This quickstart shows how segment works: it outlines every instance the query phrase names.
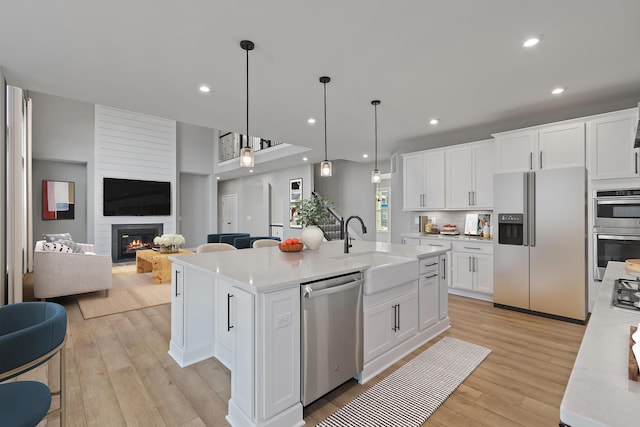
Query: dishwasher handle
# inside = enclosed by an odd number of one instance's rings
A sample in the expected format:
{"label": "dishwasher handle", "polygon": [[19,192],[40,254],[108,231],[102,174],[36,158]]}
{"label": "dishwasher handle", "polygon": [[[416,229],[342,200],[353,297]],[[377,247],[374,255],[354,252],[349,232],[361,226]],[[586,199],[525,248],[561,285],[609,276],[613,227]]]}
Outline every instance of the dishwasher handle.
{"label": "dishwasher handle", "polygon": [[363,281],[362,279],[358,279],[348,282],[327,288],[316,290],[314,290],[312,285],[303,285],[303,291],[302,296],[306,298],[314,298],[326,295],[328,295],[344,291],[358,287],[362,285]]}

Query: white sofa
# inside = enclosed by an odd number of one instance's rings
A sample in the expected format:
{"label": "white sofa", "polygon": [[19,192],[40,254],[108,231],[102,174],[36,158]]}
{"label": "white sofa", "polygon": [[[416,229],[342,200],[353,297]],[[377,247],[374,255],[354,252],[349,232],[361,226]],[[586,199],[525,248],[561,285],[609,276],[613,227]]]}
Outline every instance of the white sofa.
{"label": "white sofa", "polygon": [[40,299],[104,290],[107,298],[112,285],[112,261],[111,256],[95,255],[93,244],[79,244],[86,253],[60,253],[43,251],[44,240],[36,242],[34,254],[34,297]]}

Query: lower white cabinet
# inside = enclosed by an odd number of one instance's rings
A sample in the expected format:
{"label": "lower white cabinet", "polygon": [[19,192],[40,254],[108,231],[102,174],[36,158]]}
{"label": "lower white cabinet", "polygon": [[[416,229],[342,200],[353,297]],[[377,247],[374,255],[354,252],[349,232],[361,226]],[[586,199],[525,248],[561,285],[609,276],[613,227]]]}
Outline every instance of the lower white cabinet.
{"label": "lower white cabinet", "polygon": [[452,263],[452,278],[451,287],[489,294],[493,294],[493,258],[492,251],[493,247],[491,243],[454,242],[451,255]]}
{"label": "lower white cabinet", "polygon": [[365,364],[379,356],[415,334],[418,329],[418,297],[417,282],[413,282],[410,286],[410,291],[406,292],[407,286],[398,287],[402,295],[396,295],[381,303],[364,310],[364,360]]}
{"label": "lower white cabinet", "polygon": [[440,290],[440,261],[438,256],[434,257],[421,260],[420,267],[419,288],[418,292],[419,300],[419,330],[423,330],[437,323],[440,315],[438,306],[440,302],[439,294]]}
{"label": "lower white cabinet", "polygon": [[234,347],[234,332],[233,318],[236,313],[236,305],[237,297],[233,290],[232,286],[223,281],[219,281],[216,286],[216,295],[215,312],[216,318],[215,322],[216,338],[216,356],[228,369],[232,370],[232,351]]}
{"label": "lower white cabinet", "polygon": [[231,383],[231,391],[234,403],[249,419],[255,417],[255,404],[253,396],[255,385],[254,352],[243,350],[253,348],[255,334],[254,295],[241,289],[223,284],[228,293],[230,311],[226,342],[231,344],[230,355],[232,368]]}
{"label": "lower white cabinet", "polygon": [[212,308],[215,300],[215,279],[213,275],[202,270],[186,268],[173,261],[172,268],[171,332],[171,337],[169,353],[181,367],[187,366],[215,355],[215,312]]}

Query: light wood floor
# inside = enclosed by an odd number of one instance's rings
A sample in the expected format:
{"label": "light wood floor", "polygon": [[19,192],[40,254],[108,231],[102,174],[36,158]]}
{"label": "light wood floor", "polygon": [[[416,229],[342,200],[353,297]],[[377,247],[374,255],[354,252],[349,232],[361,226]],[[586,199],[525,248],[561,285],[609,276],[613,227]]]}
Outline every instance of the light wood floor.
{"label": "light wood floor", "polygon": [[[69,320],[66,354],[67,358],[68,426],[224,426],[230,392],[230,372],[214,359],[182,369],[167,354],[170,331],[170,305],[163,305],[84,321],[73,296],[56,300],[66,306]],[[515,425],[536,426],[557,426],[561,400],[585,327],[553,320],[495,308],[490,303],[450,295],[449,306],[452,327],[444,335],[458,338],[490,348],[492,352],[485,360],[424,425],[431,426]],[[389,373],[390,369],[363,387],[352,380],[306,408],[304,413],[307,424],[312,426]],[[46,381],[48,376],[53,389],[56,384],[55,360],[24,376]],[[396,368],[435,343],[439,338],[420,348],[397,364]],[[58,425],[58,419],[51,419],[47,425]]]}

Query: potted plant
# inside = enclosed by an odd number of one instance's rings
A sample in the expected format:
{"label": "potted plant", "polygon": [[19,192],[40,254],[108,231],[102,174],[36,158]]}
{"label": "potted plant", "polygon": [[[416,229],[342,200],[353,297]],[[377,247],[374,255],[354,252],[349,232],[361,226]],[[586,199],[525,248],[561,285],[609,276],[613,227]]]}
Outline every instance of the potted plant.
{"label": "potted plant", "polygon": [[330,201],[319,196],[314,195],[310,198],[304,199],[297,204],[294,221],[304,227],[301,236],[302,241],[308,249],[317,249],[322,242],[324,235],[318,225],[332,222],[333,218],[329,210],[333,205]]}

